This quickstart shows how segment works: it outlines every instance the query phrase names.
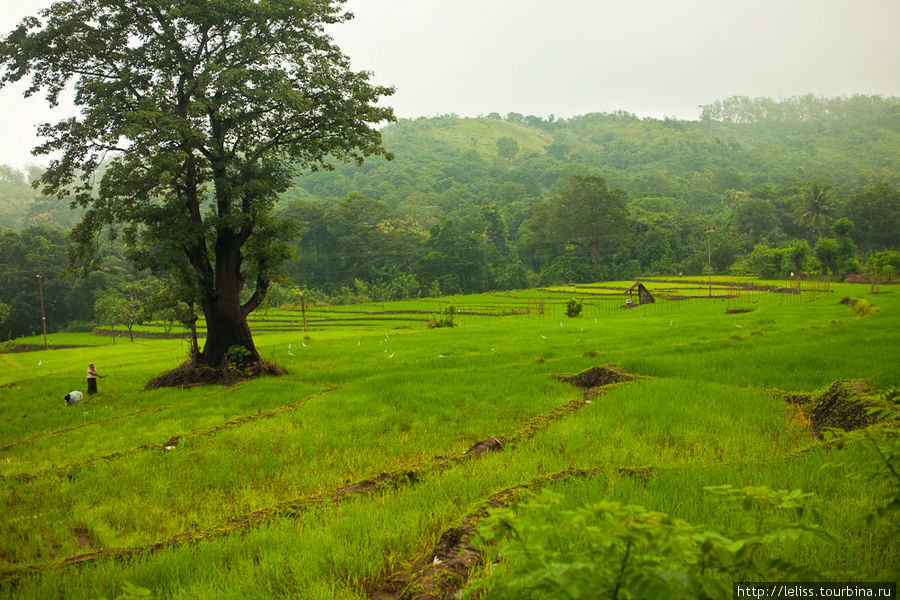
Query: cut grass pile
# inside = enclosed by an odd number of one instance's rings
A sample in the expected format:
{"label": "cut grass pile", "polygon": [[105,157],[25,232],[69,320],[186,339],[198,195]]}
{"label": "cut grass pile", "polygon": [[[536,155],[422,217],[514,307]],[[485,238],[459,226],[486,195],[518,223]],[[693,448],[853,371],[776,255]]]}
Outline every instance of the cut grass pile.
{"label": "cut grass pile", "polygon": [[[461,327],[439,329],[377,318],[425,305],[425,301],[334,308],[332,317],[366,313],[373,318],[353,324],[323,320],[315,330],[260,331],[255,339],[264,357],[286,368],[288,375],[245,382],[230,388],[206,387],[142,391],[148,379],[184,361],[185,343],[178,340],[144,340],[82,348],[0,354],[0,495],[4,516],[0,530],[0,597],[115,598],[131,583],[167,598],[220,597],[364,598],[375,583],[427,557],[444,530],[457,526],[497,492],[559,472],[581,473],[551,483],[573,506],[602,499],[640,505],[727,533],[743,528],[745,516],[704,493],[703,486],[727,484],[801,488],[822,497],[827,528],[848,542],[840,548],[782,547],[825,573],[871,579],[897,572],[897,552],[888,537],[896,523],[871,528],[861,518],[885,491],[883,482],[851,479],[838,468],[820,468],[834,458],[775,390],[816,396],[838,379],[866,379],[873,387],[900,386],[897,349],[900,300],[889,293],[870,298],[882,310],[862,317],[838,303],[842,296],[868,298],[866,286],[845,285],[831,294],[810,293],[788,303],[777,294],[760,294],[746,313],[726,314],[727,300],[700,298],[626,310],[598,306],[577,318],[565,318],[565,294],[553,299],[540,290],[444,299],[460,308]],[[554,377],[612,363],[638,379],[589,394]],[[88,361],[104,373],[99,394],[74,407],[65,407],[61,396],[82,386]],[[851,445],[840,452],[866,456],[867,449]],[[491,451],[465,454],[482,440]],[[65,566],[65,558],[81,556],[82,565]],[[66,334],[66,343],[78,344],[79,335]],[[290,323],[295,313],[278,314]]]}

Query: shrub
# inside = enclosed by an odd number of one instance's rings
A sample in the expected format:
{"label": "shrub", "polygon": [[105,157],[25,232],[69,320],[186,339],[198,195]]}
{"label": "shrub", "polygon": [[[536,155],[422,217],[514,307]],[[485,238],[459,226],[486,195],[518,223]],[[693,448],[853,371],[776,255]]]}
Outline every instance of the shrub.
{"label": "shrub", "polygon": [[455,321],[455,317],[457,310],[454,305],[449,305],[444,308],[439,316],[432,316],[428,324],[429,328],[453,327],[459,324]]}
{"label": "shrub", "polygon": [[234,345],[228,348],[226,355],[229,369],[231,370],[235,370],[240,366],[246,364],[251,356],[251,352],[245,347],[241,345]]}
{"label": "shrub", "polygon": [[571,318],[577,317],[581,314],[583,307],[582,302],[576,299],[570,299],[567,304],[566,311],[566,315]]}

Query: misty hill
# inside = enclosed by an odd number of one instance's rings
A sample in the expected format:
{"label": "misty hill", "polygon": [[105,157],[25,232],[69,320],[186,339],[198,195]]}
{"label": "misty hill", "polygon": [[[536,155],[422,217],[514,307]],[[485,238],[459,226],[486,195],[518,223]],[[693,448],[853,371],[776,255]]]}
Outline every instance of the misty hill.
{"label": "misty hill", "polygon": [[[454,115],[401,121],[383,128],[384,145],[395,155],[395,160],[371,159],[363,166],[337,164],[335,170],[301,175],[283,200],[345,197],[352,191],[385,203],[427,225],[446,215],[493,203],[501,207],[514,230],[532,204],[565,186],[571,175],[589,173],[604,176],[611,187],[624,189],[632,202],[700,215],[716,215],[725,210],[735,193],[768,184],[779,186],[813,180],[835,187],[844,194],[881,181],[900,185],[900,99],[865,96],[828,99],[809,96],[778,102],[768,99],[732,98],[704,106],[700,121],[641,119],[627,112],[592,114],[565,119],[494,113],[484,118],[460,118]],[[69,229],[79,216],[70,212],[67,203],[43,197],[27,183],[38,175],[33,168],[26,175],[5,167],[0,168],[0,226],[20,230],[35,220]]]}
{"label": "misty hill", "polygon": [[[628,113],[586,115],[563,120],[514,114],[462,119],[452,115],[401,121],[383,129],[383,141],[395,160],[371,159],[363,167],[339,164],[332,170],[298,176],[277,207],[277,215],[293,221],[278,224],[299,232],[278,284],[266,298],[273,305],[291,301],[294,285],[308,291],[307,299],[337,303],[409,298],[531,287],[535,285],[716,272],[782,278],[797,272],[840,280],[863,272],[892,280],[900,269],[900,98],[857,97],[830,100],[808,97],[783,102],[734,98],[706,106],[699,121],[641,119]],[[0,167],[0,304],[12,307],[3,323],[7,335],[23,335],[39,319],[34,272],[43,271],[52,323],[87,321],[94,317],[95,302],[110,290],[120,290],[148,275],[128,266],[122,237],[100,240],[95,272],[89,279],[59,278],[66,266],[66,234],[80,216],[63,201],[43,197],[27,183],[40,175]]]}
{"label": "misty hill", "polygon": [[696,214],[716,214],[727,205],[730,191],[749,190],[764,184],[780,186],[792,181],[815,180],[848,191],[880,181],[900,183],[900,99],[859,96],[826,100],[809,96],[781,102],[764,99],[734,98],[704,106],[701,121],[641,119],[629,113],[592,114],[566,119],[541,118],[511,113],[503,117],[495,113],[485,118],[460,118],[453,115],[400,121],[383,129],[385,146],[395,154],[394,161],[370,160],[362,169],[339,164],[335,171],[301,176],[292,194],[337,197],[356,191],[421,218],[462,206],[495,203],[501,206],[547,196],[564,184],[570,174],[588,172],[603,175],[612,187],[624,189],[630,198],[663,197]]}

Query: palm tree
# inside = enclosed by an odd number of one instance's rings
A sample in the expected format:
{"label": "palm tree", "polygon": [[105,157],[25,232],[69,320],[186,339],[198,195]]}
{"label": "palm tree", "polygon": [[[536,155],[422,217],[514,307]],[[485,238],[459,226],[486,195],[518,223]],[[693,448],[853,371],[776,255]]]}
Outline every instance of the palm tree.
{"label": "palm tree", "polygon": [[818,239],[823,238],[823,232],[826,222],[832,221],[835,210],[831,192],[831,186],[821,186],[817,183],[810,183],[804,189],[799,197],[800,205],[794,215],[794,223],[809,228],[817,234]]}

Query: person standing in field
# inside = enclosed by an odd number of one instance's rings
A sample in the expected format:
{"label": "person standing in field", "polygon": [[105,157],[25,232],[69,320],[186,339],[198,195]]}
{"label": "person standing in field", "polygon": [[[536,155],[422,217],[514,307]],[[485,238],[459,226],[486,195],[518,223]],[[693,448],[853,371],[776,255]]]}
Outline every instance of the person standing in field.
{"label": "person standing in field", "polygon": [[97,393],[97,377],[104,377],[98,373],[93,363],[90,363],[87,369],[87,390],[88,394],[92,394]]}

